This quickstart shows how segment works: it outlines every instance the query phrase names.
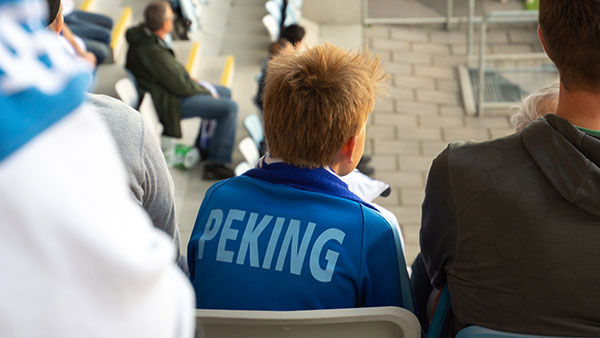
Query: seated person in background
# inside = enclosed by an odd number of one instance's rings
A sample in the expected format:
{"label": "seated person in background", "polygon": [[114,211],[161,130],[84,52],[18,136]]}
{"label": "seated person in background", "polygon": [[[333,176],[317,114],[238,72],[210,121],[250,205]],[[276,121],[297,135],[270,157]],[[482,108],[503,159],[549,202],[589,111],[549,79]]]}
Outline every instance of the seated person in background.
{"label": "seated person in background", "polygon": [[199,212],[188,247],[188,262],[198,308],[262,310],[294,310],[383,306],[402,306],[412,308],[412,294],[397,232],[376,209],[349,191],[338,175],[346,175],[354,169],[363,152],[367,117],[372,110],[376,93],[385,76],[378,61],[365,52],[350,53],[326,43],[301,53],[289,49],[274,57],[268,67],[264,109],[265,133],[271,152],[261,160],[257,169],[250,170],[243,175],[215,184],[207,191]]}
{"label": "seated person in background", "polygon": [[110,17],[100,14],[83,11],[75,9],[75,5],[73,0],[62,0],[62,11],[64,18],[65,26],[75,35],[82,39],[88,51],[92,52],[96,56],[98,64],[103,63],[111,54],[111,49],[110,47],[113,22]]}
{"label": "seated person in background", "polygon": [[431,282],[435,288],[449,287],[455,329],[476,325],[498,330],[526,334],[561,336],[600,336],[600,272],[598,260],[600,256],[600,85],[600,35],[596,33],[600,24],[600,2],[593,0],[544,0],[539,3],[539,36],[546,53],[558,68],[560,76],[560,92],[556,112],[534,121],[521,132],[507,137],[480,143],[453,143],[435,159],[430,170],[423,207],[420,241],[423,259]]}
{"label": "seated person in background", "polygon": [[65,25],[62,13],[62,5],[61,0],[47,0],[48,10],[48,16],[47,25],[50,30],[55,32],[60,35],[61,41],[64,47],[72,54],[84,59],[93,67],[95,67],[97,63],[97,58],[93,53],[86,50],[85,43],[80,38],[73,34],[71,30]]}
{"label": "seated person in background", "polygon": [[269,58],[265,61],[261,70],[261,76],[258,85],[257,94],[255,98],[255,102],[262,112],[263,108],[263,102],[262,93],[264,89],[265,83],[266,70],[269,60],[279,53],[284,48],[291,44],[296,50],[301,50],[303,40],[305,35],[305,31],[303,27],[299,25],[294,24],[285,28],[282,32],[279,40],[270,45]]}
{"label": "seated person in background", "polygon": [[[231,162],[236,129],[238,108],[236,103],[231,100],[231,92],[226,87],[215,85],[216,90],[212,92],[191,79],[185,68],[176,59],[172,50],[168,47],[163,38],[173,30],[173,12],[168,2],[160,1],[148,4],[144,11],[144,23],[129,29],[125,35],[129,45],[127,56],[126,67],[135,77],[141,92],[150,92],[160,121],[164,128],[163,135],[178,138],[182,137],[180,122],[182,118],[200,117],[217,120],[217,125],[210,146],[207,163],[203,173],[205,179],[222,179],[234,176],[234,171],[225,165]],[[195,144],[199,148],[201,139],[199,133]]]}
{"label": "seated person in background", "polygon": [[555,114],[557,110],[558,98],[559,96],[560,82],[553,82],[538,90],[524,98],[520,104],[517,112],[514,113],[511,117],[511,124],[515,126],[516,132],[520,132],[533,121],[548,114]]}
{"label": "seated person in background", "polygon": [[265,60],[261,69],[260,80],[259,78],[258,84],[257,93],[255,97],[255,103],[262,113],[263,107],[263,94],[265,83],[266,71],[269,61],[283,49],[284,49],[291,45],[289,41],[282,38],[277,41],[271,44],[269,52],[269,59]]}
{"label": "seated person in background", "polygon": [[88,69],[61,47],[56,35],[42,28],[48,18],[41,18],[43,1],[1,1],[0,60],[0,192],[0,238],[2,277],[0,283],[0,336],[15,338],[48,337],[177,338],[193,337],[194,318],[192,289],[189,282],[174,264],[174,248],[169,237],[152,227],[147,216],[131,197],[122,163],[109,132],[96,112],[85,101],[85,93],[91,77]]}
{"label": "seated person in background", "polygon": [[304,28],[297,24],[293,24],[286,27],[281,33],[280,39],[285,39],[294,46],[297,50],[301,50],[303,47],[303,41],[306,33]]}

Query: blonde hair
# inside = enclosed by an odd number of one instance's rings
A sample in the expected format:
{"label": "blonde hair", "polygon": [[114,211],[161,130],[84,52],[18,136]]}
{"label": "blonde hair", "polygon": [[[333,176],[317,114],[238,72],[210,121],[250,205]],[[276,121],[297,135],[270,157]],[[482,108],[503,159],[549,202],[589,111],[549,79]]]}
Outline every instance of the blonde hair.
{"label": "blonde hair", "polygon": [[547,84],[547,85],[524,98],[521,102],[516,113],[511,116],[510,121],[515,126],[516,132],[520,132],[532,122],[538,118],[550,113],[555,113],[556,105],[558,100],[560,83],[557,81]]}
{"label": "blonde hair", "polygon": [[387,77],[381,66],[379,57],[374,57],[367,51],[350,52],[327,43],[299,53],[292,48],[285,48],[268,63],[264,93],[264,115],[265,133],[270,152],[290,164],[301,167],[317,167],[330,164],[345,142],[359,133],[374,105],[374,101]]}

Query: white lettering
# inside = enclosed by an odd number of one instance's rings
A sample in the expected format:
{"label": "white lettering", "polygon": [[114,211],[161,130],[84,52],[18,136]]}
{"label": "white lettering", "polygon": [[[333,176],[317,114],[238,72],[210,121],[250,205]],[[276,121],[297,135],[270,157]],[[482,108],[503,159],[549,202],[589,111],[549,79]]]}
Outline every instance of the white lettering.
{"label": "white lettering", "polygon": [[[339,250],[324,249],[329,241],[335,241],[341,245],[346,235],[341,229],[331,228],[324,231],[313,241],[316,224],[312,222],[308,222],[301,237],[302,224],[300,220],[290,219],[281,243],[279,243],[283,227],[288,220],[282,217],[277,217],[274,222],[262,265],[262,269],[271,270],[276,250],[279,246],[279,253],[275,265],[275,271],[283,272],[289,252],[289,273],[296,275],[301,275],[308,251],[310,248],[309,265],[310,273],[315,280],[326,283],[332,280],[340,255]],[[243,265],[248,261],[251,267],[257,268],[261,267],[260,254],[263,247],[259,245],[259,238],[272,223],[275,216],[265,215],[259,220],[260,214],[253,212],[233,209],[229,210],[225,219],[223,209],[213,209],[210,213],[203,232],[198,241],[198,259],[202,260],[206,242],[215,239],[220,230],[221,231],[216,253],[216,260],[220,262],[233,263],[235,254],[237,253],[236,264]],[[243,222],[247,213],[249,214],[242,237],[237,241],[241,230],[231,226],[235,221]],[[238,250],[227,250],[227,244],[233,247],[232,241],[239,244]],[[325,267],[320,263],[323,258],[325,262]]]}
{"label": "white lettering", "polygon": [[284,218],[278,217],[276,220],[275,226],[271,235],[267,248],[262,268],[265,269],[270,269],[272,261],[278,240],[285,220]]}
{"label": "white lettering", "polygon": [[216,235],[218,231],[222,224],[223,216],[223,211],[220,209],[213,209],[209,216],[203,232],[198,241],[198,253],[197,258],[202,261],[205,242],[213,239]]}
{"label": "white lettering", "polygon": [[337,241],[341,245],[345,237],[345,233],[338,229],[332,228],[323,232],[317,239],[311,251],[310,262],[310,269],[311,273],[315,279],[321,282],[330,282],[332,278],[339,255],[339,253],[328,249],[325,258],[327,264],[325,269],[322,269],[319,264],[321,253],[326,242],[333,240]]}
{"label": "white lettering", "polygon": [[227,240],[236,240],[239,230],[230,228],[234,220],[238,221],[242,221],[244,219],[246,212],[241,210],[231,209],[228,214],[224,225],[221,234],[218,245],[217,252],[216,260],[222,262],[230,263],[233,261],[233,257],[234,253],[225,249]]}
{"label": "white lettering", "polygon": [[284,238],[280,252],[275,269],[278,271],[282,271],[289,247],[291,242],[290,263],[290,272],[293,274],[300,275],[308,246],[316,225],[315,223],[309,222],[303,238],[299,248],[298,247],[299,234],[300,224],[299,220],[291,219],[286,234]]}
{"label": "white lettering", "polygon": [[236,262],[236,263],[241,265],[244,264],[245,258],[249,247],[250,251],[250,266],[255,267],[259,267],[258,237],[259,237],[273,218],[273,216],[267,215],[264,216],[256,228],[254,228],[258,217],[258,213],[251,213],[242,238],[240,247]]}

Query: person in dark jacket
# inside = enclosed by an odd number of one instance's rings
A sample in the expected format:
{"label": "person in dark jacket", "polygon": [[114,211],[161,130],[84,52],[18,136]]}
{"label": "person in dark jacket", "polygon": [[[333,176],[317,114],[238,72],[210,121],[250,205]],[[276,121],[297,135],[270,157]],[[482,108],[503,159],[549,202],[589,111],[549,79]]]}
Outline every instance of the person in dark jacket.
{"label": "person in dark jacket", "polygon": [[430,170],[423,207],[420,241],[424,264],[432,284],[436,289],[448,285],[456,330],[473,324],[497,330],[534,335],[555,336],[600,337],[600,290],[600,272],[598,260],[600,254],[600,146],[600,35],[596,34],[600,25],[600,2],[593,0],[564,1],[560,0],[540,0],[538,35],[547,54],[560,71],[560,86],[556,112],[534,121],[519,133],[503,138],[480,143],[453,143],[435,159]]}
{"label": "person in dark jacket", "polygon": [[[129,46],[127,56],[126,67],[136,78],[140,90],[151,94],[160,121],[164,128],[163,135],[179,138],[182,136],[180,120],[186,118],[199,117],[217,120],[217,126],[209,149],[208,160],[204,170],[204,179],[222,179],[234,176],[233,170],[225,166],[230,163],[234,144],[238,108],[236,103],[231,100],[231,91],[225,87],[217,85],[212,88],[207,88],[199,84],[191,78],[185,68],[176,60],[173,50],[166,44],[164,38],[173,30],[173,11],[167,1],[156,1],[146,6],[144,13],[144,22],[128,30],[126,36]],[[200,133],[195,143],[199,147]]]}

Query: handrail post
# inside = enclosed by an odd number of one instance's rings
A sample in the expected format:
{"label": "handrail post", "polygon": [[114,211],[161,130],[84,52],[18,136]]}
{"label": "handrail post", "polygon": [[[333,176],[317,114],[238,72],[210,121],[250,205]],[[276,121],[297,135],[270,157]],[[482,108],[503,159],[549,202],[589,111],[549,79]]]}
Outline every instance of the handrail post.
{"label": "handrail post", "polygon": [[486,38],[487,28],[487,15],[482,21],[480,28],[479,60],[478,75],[479,79],[478,84],[479,91],[478,92],[478,99],[476,112],[476,116],[479,117],[483,110],[483,106],[485,90],[485,52],[486,44],[487,36]]}
{"label": "handrail post", "polygon": [[453,0],[447,0],[447,11],[446,30],[449,31],[450,31],[451,27],[451,21],[453,17]]}
{"label": "handrail post", "polygon": [[467,44],[466,51],[467,59],[469,59],[471,55],[473,42],[474,21],[475,4],[475,0],[469,0],[468,17],[467,38]]}

